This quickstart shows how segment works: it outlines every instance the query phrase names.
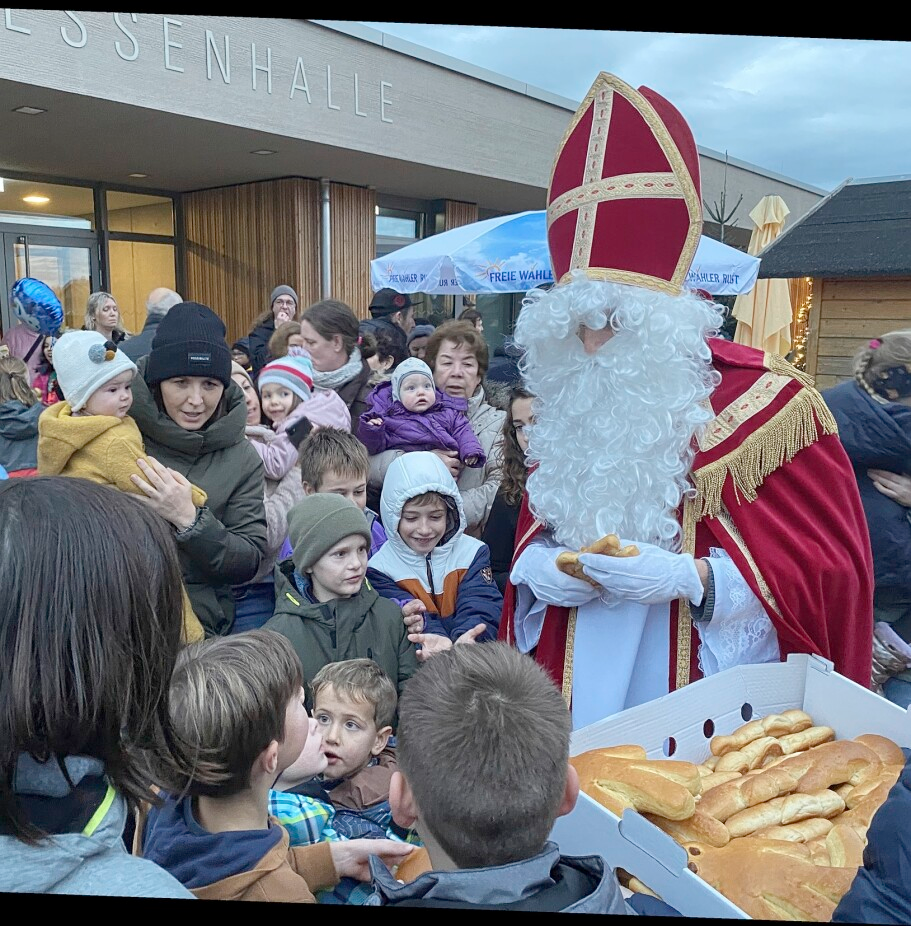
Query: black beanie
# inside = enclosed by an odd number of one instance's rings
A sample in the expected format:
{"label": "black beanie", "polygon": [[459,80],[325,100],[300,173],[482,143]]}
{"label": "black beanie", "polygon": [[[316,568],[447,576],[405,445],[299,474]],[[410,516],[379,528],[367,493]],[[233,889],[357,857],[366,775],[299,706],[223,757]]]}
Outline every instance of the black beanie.
{"label": "black beanie", "polygon": [[230,383],[232,357],[225,339],[226,329],[222,320],[207,306],[194,302],[182,302],[172,307],[159,323],[153,342],[144,378],[149,386],[174,377],[185,376],[209,377],[219,381],[227,388]]}

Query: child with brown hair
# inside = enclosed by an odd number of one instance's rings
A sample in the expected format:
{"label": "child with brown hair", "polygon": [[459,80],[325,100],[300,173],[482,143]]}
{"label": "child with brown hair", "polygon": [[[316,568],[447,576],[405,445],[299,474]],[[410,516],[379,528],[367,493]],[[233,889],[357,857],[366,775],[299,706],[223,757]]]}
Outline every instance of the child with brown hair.
{"label": "child with brown hair", "polygon": [[371,863],[376,893],[367,901],[370,905],[621,914],[628,913],[615,875],[600,856],[567,857],[548,838],[557,817],[571,812],[579,795],[579,776],[569,763],[570,715],[558,689],[534,660],[505,644],[496,642],[482,646],[458,646],[430,661],[410,682],[401,699],[397,749],[399,765],[390,780],[390,802],[394,820],[401,826],[416,827],[428,851],[432,870],[403,885],[379,864]]}
{"label": "child with brown hair", "polygon": [[37,471],[37,454],[39,427],[39,418],[44,408],[29,383],[28,368],[22,360],[11,356],[4,351],[0,356],[0,463],[11,476],[21,476],[34,475]]}
{"label": "child with brown hair", "polygon": [[[135,852],[161,865],[199,898],[314,902],[313,890],[334,886],[343,875],[365,880],[369,855],[396,862],[410,851],[408,846],[388,840],[357,840],[290,847],[287,832],[268,813],[269,790],[286,769],[298,765],[311,729],[304,702],[300,664],[290,644],[280,635],[261,629],[234,636],[217,638],[186,648],[177,660],[170,691],[172,724],[199,761],[192,776],[185,778],[182,798],[167,794],[161,807],[148,809],[136,831]],[[156,759],[171,781],[180,778],[166,754]]]}

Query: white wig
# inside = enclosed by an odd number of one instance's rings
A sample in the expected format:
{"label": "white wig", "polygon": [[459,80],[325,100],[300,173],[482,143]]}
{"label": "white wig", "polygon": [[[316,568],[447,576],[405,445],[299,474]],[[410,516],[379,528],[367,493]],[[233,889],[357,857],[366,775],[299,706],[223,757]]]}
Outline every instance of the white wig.
{"label": "white wig", "polygon": [[[529,464],[537,467],[527,480],[532,510],[550,526],[559,542],[576,549],[610,532],[628,540],[655,543],[667,549],[679,549],[681,534],[676,512],[685,492],[693,491],[687,479],[695,451],[693,437],[713,416],[707,400],[720,379],[710,365],[711,353],[706,340],[722,322],[718,307],[689,292],[676,297],[634,286],[591,280],[577,272],[570,281],[545,292],[536,289],[527,295],[516,327],[515,340],[526,352],[521,365],[527,388],[535,395],[535,423],[530,430]],[[582,324],[595,331],[609,325],[615,334],[593,354],[586,353],[577,332]]]}

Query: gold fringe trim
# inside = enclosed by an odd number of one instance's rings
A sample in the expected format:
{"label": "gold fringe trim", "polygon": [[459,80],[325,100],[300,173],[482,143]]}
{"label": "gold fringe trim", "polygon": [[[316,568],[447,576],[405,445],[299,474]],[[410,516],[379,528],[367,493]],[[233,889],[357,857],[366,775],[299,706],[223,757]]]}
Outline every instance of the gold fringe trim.
{"label": "gold fringe trim", "polygon": [[[675,691],[685,686],[690,682],[690,672],[692,637],[692,614],[689,600],[685,596],[678,599]],[[683,543],[682,552],[695,556],[696,508],[694,501],[688,498],[684,500],[683,517]]]}
{"label": "gold fringe trim", "polygon": [[837,434],[836,422],[818,391],[811,385],[807,385],[808,378],[794,369],[782,359],[767,354],[771,371],[792,376],[805,386],[780,411],[748,437],[739,447],[712,463],[705,465],[693,473],[693,481],[697,491],[697,521],[707,516],[716,517],[722,509],[722,489],[729,474],[732,478],[738,503],[742,495],[749,503],[756,499],[758,489],[767,477],[786,462],[790,462],[798,452],[816,442],[820,438],[819,427],[823,434]]}
{"label": "gold fringe trim", "polygon": [[577,607],[569,609],[563,672],[562,689],[562,695],[568,708],[571,707],[573,672],[574,639],[577,615]]}

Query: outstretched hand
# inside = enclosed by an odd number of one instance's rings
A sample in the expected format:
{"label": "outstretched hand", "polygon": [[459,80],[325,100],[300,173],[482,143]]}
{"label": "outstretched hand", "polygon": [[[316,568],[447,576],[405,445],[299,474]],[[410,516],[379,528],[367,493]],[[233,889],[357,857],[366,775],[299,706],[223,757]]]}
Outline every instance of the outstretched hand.
{"label": "outstretched hand", "polygon": [[[408,637],[409,641],[421,647],[417,652],[418,661],[423,662],[434,655],[449,650],[454,644],[449,638],[438,634],[410,633]],[[460,635],[455,642],[456,645],[473,643],[486,631],[487,627],[485,623],[479,623],[469,630]]]}
{"label": "outstretched hand", "polygon": [[407,843],[386,839],[353,839],[329,843],[335,869],[340,878],[347,876],[362,881],[370,881],[369,858],[376,855],[389,867],[399,863],[410,854],[414,847]]}

